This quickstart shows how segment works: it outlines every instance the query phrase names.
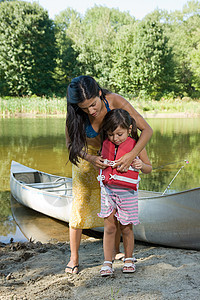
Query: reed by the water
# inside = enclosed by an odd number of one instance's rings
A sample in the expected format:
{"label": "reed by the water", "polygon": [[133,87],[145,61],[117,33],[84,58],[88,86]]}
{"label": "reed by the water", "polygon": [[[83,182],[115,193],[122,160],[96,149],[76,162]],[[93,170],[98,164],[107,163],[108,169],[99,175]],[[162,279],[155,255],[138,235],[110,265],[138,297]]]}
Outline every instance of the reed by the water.
{"label": "reed by the water", "polygon": [[[59,98],[55,97],[49,98],[32,96],[30,97],[8,97],[0,98],[0,115],[4,117],[12,117],[18,114],[23,114],[46,115],[65,115],[67,110],[66,98]],[[142,113],[146,113],[146,112],[155,114],[156,113],[187,113],[191,115],[200,115],[200,100],[194,100],[188,97],[182,97],[184,98],[170,99],[161,99],[160,101],[152,100],[145,100],[140,98],[128,99],[135,109]]]}

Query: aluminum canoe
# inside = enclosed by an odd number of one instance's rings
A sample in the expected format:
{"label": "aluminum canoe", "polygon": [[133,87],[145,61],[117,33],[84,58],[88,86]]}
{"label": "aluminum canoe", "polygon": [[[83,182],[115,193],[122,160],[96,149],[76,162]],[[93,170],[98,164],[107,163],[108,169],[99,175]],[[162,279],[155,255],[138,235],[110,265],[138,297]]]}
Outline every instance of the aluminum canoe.
{"label": "aluminum canoe", "polygon": [[27,167],[17,162],[12,161],[11,165],[10,180],[10,185],[11,193],[16,200],[20,203],[28,207],[46,215],[69,223],[69,218],[71,210],[72,200],[72,180],[71,178],[56,176]]}
{"label": "aluminum canoe", "polygon": [[[200,187],[180,192],[162,195],[162,193],[139,190],[139,199],[138,203],[140,224],[134,227],[134,233],[135,239],[140,241],[173,247],[200,250]],[[72,179],[49,174],[27,167],[12,160],[10,178],[10,186],[13,197],[20,203],[26,206],[46,215],[65,222],[69,222],[72,202]],[[94,230],[103,232],[103,227]]]}

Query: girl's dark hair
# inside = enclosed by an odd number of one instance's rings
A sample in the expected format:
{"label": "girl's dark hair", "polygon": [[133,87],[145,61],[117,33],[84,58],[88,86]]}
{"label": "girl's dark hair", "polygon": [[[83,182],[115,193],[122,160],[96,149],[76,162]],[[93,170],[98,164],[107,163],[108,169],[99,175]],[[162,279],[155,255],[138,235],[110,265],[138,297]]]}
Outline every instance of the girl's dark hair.
{"label": "girl's dark hair", "polygon": [[131,124],[132,126],[131,133],[131,137],[137,141],[138,141],[139,137],[138,137],[136,121],[130,115],[126,110],[122,109],[113,109],[106,114],[101,125],[100,133],[101,135],[101,143],[108,137],[107,132],[111,132],[115,131],[118,126],[120,126],[122,128],[129,130]]}
{"label": "girl's dark hair", "polygon": [[99,97],[103,100],[106,94],[110,93],[110,92],[100,87],[93,77],[81,75],[80,77],[73,78],[67,89],[67,112],[66,125],[68,133],[70,139],[69,152],[69,158],[70,162],[76,165],[79,163],[79,159],[81,150],[83,149],[87,150],[87,146],[85,128],[85,124],[87,119],[87,115],[77,104],[95,97],[99,96],[99,92],[101,91],[101,96]]}

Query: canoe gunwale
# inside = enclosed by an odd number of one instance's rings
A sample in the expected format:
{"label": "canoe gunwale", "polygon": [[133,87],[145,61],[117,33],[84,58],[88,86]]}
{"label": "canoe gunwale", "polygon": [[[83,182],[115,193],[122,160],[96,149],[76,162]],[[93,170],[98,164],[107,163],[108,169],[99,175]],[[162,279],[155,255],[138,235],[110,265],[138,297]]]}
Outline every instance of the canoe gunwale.
{"label": "canoe gunwale", "polygon": [[[196,187],[198,188],[194,188],[186,190],[173,193],[162,194],[161,192],[146,191],[144,192],[147,193],[151,194],[153,192],[153,194],[158,193],[158,195],[146,196],[142,196],[140,197],[139,195],[139,200],[147,200],[160,199],[158,198],[162,199],[172,196],[178,196],[182,194],[198,190],[200,191],[200,187]],[[140,193],[140,191],[142,192],[143,190],[139,190]]]}
{"label": "canoe gunwale", "polygon": [[[134,235],[136,240],[156,244],[180,248],[200,250],[200,222],[199,215],[200,197],[200,187],[195,188],[173,193],[162,194],[161,192],[146,191],[139,190],[138,204],[140,224],[134,227]],[[59,190],[51,191],[44,189],[40,189],[19,181],[14,176],[15,173],[11,163],[11,173],[10,175],[11,191],[15,199],[20,203],[30,208],[57,219],[65,222],[69,222],[72,200],[72,194],[67,195],[58,194]],[[60,214],[63,214],[61,219],[58,212],[55,217],[54,207],[52,206],[52,211],[47,213],[46,210],[41,210],[37,209],[26,199],[20,199],[20,191],[23,190],[31,195],[33,192],[35,200],[37,196],[41,200],[41,196],[52,198],[61,197],[64,202],[63,210],[65,211],[60,210]],[[36,170],[24,166],[25,173],[35,172],[56,178],[61,178],[60,176],[54,175]],[[62,179],[69,179],[70,188],[66,190],[72,190],[72,178],[62,177]],[[18,173],[24,173],[19,170],[21,164],[15,162],[13,163],[18,164]],[[103,231],[103,227],[99,229],[93,227],[93,230],[99,231]],[[17,193],[18,198],[15,197]]]}

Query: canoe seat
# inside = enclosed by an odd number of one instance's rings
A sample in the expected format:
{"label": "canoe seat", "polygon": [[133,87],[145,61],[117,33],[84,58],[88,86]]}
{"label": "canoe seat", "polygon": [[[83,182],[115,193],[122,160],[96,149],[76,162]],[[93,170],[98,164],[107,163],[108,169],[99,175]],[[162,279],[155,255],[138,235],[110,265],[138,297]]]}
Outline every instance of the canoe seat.
{"label": "canoe seat", "polygon": [[70,189],[72,188],[72,184],[70,180],[67,179],[67,180],[60,182],[44,182],[34,183],[30,183],[20,182],[28,186],[39,189],[46,189],[57,188],[63,186],[63,185],[68,183],[69,184],[69,188],[66,189]]}
{"label": "canoe seat", "polygon": [[45,190],[48,192],[54,192],[58,193],[56,192],[67,191],[72,191],[72,188],[66,188],[64,189],[54,189],[56,190],[50,189]]}

